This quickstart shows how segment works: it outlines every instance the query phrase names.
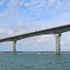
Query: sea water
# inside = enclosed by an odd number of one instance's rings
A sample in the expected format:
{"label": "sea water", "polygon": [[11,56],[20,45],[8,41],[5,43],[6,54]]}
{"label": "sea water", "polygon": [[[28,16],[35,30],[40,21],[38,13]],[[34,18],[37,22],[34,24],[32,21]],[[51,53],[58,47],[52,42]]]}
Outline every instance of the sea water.
{"label": "sea water", "polygon": [[53,52],[50,52],[46,53],[25,53],[13,55],[13,54],[6,53],[0,54],[0,70],[70,70],[70,52],[62,52],[62,54],[61,55],[57,55]]}

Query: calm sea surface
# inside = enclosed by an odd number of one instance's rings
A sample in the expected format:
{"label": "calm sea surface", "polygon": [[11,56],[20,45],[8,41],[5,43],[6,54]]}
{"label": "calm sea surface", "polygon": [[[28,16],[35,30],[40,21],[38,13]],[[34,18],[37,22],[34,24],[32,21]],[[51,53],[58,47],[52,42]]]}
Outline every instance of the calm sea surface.
{"label": "calm sea surface", "polygon": [[50,53],[24,53],[15,55],[7,53],[1,54],[0,55],[0,70],[70,70],[70,52],[65,52],[60,55],[55,55],[55,53],[54,53],[48,52]]}

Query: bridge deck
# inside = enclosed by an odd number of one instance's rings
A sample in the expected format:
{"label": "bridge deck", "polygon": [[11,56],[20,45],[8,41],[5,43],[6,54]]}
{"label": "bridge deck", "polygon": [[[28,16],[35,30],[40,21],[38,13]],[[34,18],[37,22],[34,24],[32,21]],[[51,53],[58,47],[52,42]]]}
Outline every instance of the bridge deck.
{"label": "bridge deck", "polygon": [[4,42],[9,41],[18,40],[30,37],[35,36],[47,34],[57,34],[62,33],[68,31],[70,31],[70,24],[62,26],[61,26],[48,29],[38,31],[29,33],[24,34],[15,36],[2,39],[0,39],[0,42]]}

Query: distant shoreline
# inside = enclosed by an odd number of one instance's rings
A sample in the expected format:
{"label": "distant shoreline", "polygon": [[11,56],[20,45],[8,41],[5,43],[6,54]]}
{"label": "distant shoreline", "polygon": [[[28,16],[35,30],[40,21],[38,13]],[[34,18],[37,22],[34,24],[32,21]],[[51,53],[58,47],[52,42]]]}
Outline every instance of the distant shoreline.
{"label": "distant shoreline", "polygon": [[[55,51],[16,51],[16,53],[55,53]],[[0,51],[0,53],[13,53],[13,51]],[[70,51],[60,51],[63,52],[70,52]]]}

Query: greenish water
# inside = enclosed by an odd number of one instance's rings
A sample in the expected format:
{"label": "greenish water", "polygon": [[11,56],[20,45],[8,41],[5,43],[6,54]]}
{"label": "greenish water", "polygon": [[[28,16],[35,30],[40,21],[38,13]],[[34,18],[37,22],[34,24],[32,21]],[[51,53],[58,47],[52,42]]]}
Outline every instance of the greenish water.
{"label": "greenish water", "polygon": [[44,53],[34,53],[20,54],[15,55],[7,53],[6,55],[6,53],[2,54],[0,54],[0,70],[70,70],[70,52],[65,52],[60,55],[55,55],[55,53],[46,53],[48,54]]}

